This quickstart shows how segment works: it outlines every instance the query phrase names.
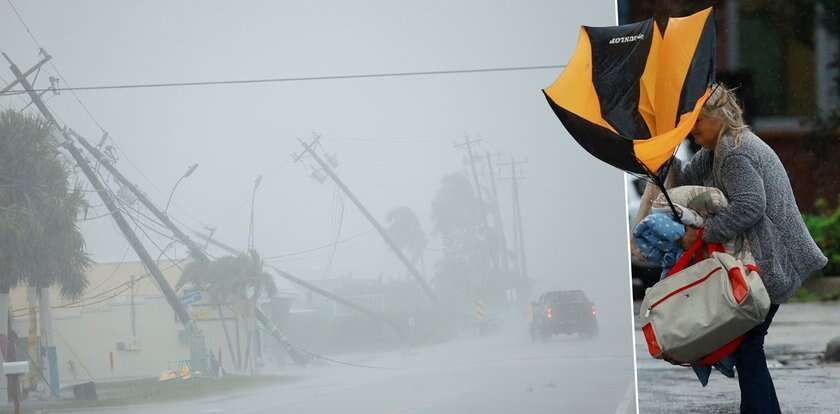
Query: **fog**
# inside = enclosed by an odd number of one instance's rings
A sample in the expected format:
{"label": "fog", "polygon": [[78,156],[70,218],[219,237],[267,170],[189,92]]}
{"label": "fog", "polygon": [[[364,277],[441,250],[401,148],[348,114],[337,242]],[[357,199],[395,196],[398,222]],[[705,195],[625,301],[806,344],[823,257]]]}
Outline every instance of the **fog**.
{"label": "fog", "polygon": [[[336,173],[374,216],[385,224],[387,212],[404,205],[415,212],[428,241],[419,270],[430,281],[445,246],[434,226],[432,204],[446,174],[461,172],[472,182],[466,150],[454,146],[468,138],[481,141],[473,147],[483,185],[488,185],[487,153],[496,164],[499,204],[508,245],[512,245],[513,207],[510,168],[499,164],[514,159],[524,161],[518,186],[528,272],[537,285],[528,301],[547,289],[583,289],[599,310],[603,333],[596,345],[560,338],[537,346],[530,341],[522,306],[513,307],[493,335],[459,342],[419,346],[407,357],[404,350],[370,356],[375,363],[404,367],[410,375],[433,382],[464,357],[476,368],[461,377],[492,375],[494,364],[466,351],[471,345],[487,349],[489,361],[504,360],[498,372],[520,372],[513,354],[523,358],[521,367],[549,383],[555,369],[572,370],[597,383],[607,377],[622,379],[608,387],[610,403],[623,401],[628,384],[633,383],[630,289],[623,173],[591,157],[569,137],[540,92],[554,80],[561,69],[208,86],[79,91],[78,96],[106,131],[118,154],[117,167],[162,207],[166,204],[173,186],[192,163],[200,166],[179,183],[167,212],[179,223],[199,231],[215,227],[214,238],[242,250],[248,247],[251,196],[255,177],[263,176],[254,201],[254,246],[268,263],[306,280],[351,278],[411,281],[405,268],[362,214],[329,179],[321,183],[312,178],[311,159],[295,162],[290,155],[302,152],[300,141],[321,135],[320,153],[336,156]],[[87,1],[19,1],[15,3],[32,31],[71,86],[89,86],[409,72],[565,64],[574,49],[580,25],[615,25],[615,4],[609,1],[460,2],[283,2],[161,1],[123,2]],[[107,217],[81,223],[88,251],[96,263],[138,261],[117,228]],[[25,69],[38,62],[37,47],[8,5],[0,3],[0,48]],[[96,143],[103,133],[69,91],[44,96],[62,122]],[[293,373],[310,378],[316,388],[323,382],[388,383],[394,379],[330,366]],[[439,400],[454,402],[452,406],[416,408],[420,412],[458,412],[472,398],[504,399],[504,385],[496,383],[455,396],[441,394]],[[533,400],[537,412],[550,411],[553,402],[572,409],[586,407],[568,377],[556,383],[564,386]],[[580,355],[579,364],[592,358],[618,358],[612,362],[567,366],[563,355]],[[89,194],[89,218],[108,212],[94,194]],[[403,412],[400,407],[353,405],[361,412]],[[26,103],[23,98],[2,96],[0,107],[19,109]],[[181,244],[165,252],[170,259],[186,258],[188,251]],[[157,246],[146,244],[154,258],[169,240],[151,235]],[[519,385],[509,396],[528,407],[527,393]],[[360,386],[331,396],[338,399],[370,389]],[[458,385],[431,388],[425,399],[436,400],[435,394]],[[56,71],[48,64],[36,87]],[[0,84],[8,83],[13,74],[3,69]],[[281,291],[295,286],[277,279]],[[335,249],[321,247],[340,239]],[[305,404],[295,409],[319,411]],[[545,357],[545,363],[523,362]],[[225,252],[209,247],[216,257]],[[294,307],[302,302],[300,289]]]}

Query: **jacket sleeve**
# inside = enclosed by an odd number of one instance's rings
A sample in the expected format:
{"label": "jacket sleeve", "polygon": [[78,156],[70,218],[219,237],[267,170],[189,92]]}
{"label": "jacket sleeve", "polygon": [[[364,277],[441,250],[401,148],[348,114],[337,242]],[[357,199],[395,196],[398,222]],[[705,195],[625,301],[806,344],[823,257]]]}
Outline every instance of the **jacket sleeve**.
{"label": "jacket sleeve", "polygon": [[764,215],[766,208],[766,194],[763,180],[759,172],[747,156],[740,154],[733,154],[725,159],[722,164],[720,177],[722,189],[727,194],[729,205],[721,209],[706,221],[704,228],[704,242],[723,243],[731,240],[744,233],[755,225]]}

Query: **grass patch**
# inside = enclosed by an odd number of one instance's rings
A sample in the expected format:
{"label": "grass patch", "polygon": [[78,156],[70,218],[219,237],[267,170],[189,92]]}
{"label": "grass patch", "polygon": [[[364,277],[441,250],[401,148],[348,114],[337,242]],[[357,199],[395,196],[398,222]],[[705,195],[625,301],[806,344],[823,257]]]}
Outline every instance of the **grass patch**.
{"label": "grass patch", "polygon": [[[171,402],[217,396],[256,389],[265,386],[282,384],[297,380],[295,376],[254,376],[228,375],[222,378],[212,378],[196,377],[186,381],[178,380],[159,382],[156,378],[97,384],[96,389],[99,401],[84,401],[67,398],[57,401],[43,402],[27,401],[22,403],[22,412],[30,412],[49,409],[50,410],[75,409],[99,407],[110,407],[152,403]],[[14,412],[9,408],[0,409],[0,413],[4,414]]]}
{"label": "grass patch", "polygon": [[789,302],[794,303],[808,303],[840,300],[840,291],[828,292],[816,292],[804,287],[799,289],[795,295],[791,298]]}

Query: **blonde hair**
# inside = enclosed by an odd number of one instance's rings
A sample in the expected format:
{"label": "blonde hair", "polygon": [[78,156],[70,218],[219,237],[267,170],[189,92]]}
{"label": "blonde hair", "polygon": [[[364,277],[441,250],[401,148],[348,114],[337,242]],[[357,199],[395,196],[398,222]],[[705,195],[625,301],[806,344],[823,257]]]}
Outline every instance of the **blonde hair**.
{"label": "blonde hair", "polygon": [[734,92],[735,88],[729,88],[719,82],[712,86],[712,93],[701,110],[702,115],[723,121],[723,125],[718,136],[718,144],[722,135],[729,134],[733,137],[735,146],[739,145],[742,132],[749,131],[749,126],[744,122],[743,115],[743,111]]}

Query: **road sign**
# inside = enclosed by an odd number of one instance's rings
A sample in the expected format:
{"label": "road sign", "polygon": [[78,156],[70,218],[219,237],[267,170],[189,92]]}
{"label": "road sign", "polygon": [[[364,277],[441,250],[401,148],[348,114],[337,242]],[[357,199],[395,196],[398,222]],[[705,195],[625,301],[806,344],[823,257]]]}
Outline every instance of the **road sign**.
{"label": "road sign", "polygon": [[201,291],[197,290],[188,290],[190,291],[185,291],[181,299],[183,304],[187,305],[199,302],[202,298]]}
{"label": "road sign", "polygon": [[191,315],[194,320],[205,320],[210,318],[210,312],[212,310],[208,307],[202,307],[198,309],[193,311]]}
{"label": "road sign", "polygon": [[482,301],[477,301],[476,304],[476,318],[480,321],[484,320],[485,314],[484,305]]}

